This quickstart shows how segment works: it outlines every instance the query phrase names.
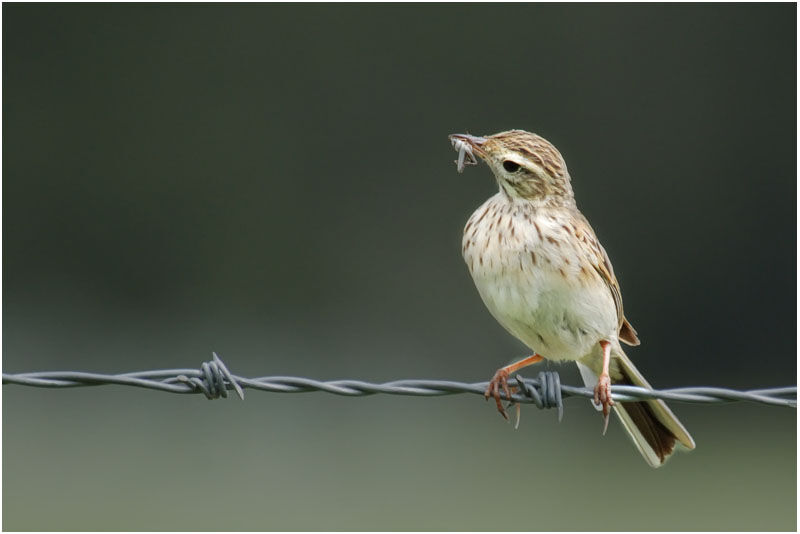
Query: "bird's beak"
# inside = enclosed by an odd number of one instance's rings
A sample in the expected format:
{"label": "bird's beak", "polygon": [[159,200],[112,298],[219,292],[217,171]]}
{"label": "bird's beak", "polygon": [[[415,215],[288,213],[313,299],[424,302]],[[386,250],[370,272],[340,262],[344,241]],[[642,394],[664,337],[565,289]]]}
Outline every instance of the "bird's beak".
{"label": "bird's beak", "polygon": [[466,143],[472,148],[475,153],[482,157],[485,157],[485,152],[481,147],[486,143],[487,139],[483,137],[474,136],[469,134],[452,134],[448,136],[452,143],[456,140]]}

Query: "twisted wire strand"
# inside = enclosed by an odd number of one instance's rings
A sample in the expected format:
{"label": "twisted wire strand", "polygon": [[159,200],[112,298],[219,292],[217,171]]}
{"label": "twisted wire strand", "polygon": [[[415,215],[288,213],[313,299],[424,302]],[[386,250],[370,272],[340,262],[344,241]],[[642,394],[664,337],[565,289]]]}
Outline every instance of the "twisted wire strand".
{"label": "twisted wire strand", "polygon": [[[171,369],[144,371],[113,375],[70,371],[2,374],[3,383],[46,388],[67,388],[96,386],[113,384],[131,386],[182,394],[202,393],[209,399],[227,397],[229,390],[233,390],[242,400],[245,388],[270,392],[297,393],[320,391],[343,396],[366,396],[380,394],[419,396],[440,396],[469,393],[483,395],[489,382],[467,383],[447,380],[409,379],[378,383],[347,379],[343,380],[323,381],[303,377],[273,376],[246,378],[232,374],[215,352],[211,361],[203,363],[200,369]],[[711,404],[745,401],[774,406],[796,407],[797,386],[749,390],[745,391],[714,387],[689,387],[655,390],[634,386],[612,385],[612,398],[616,401],[631,401],[657,399],[692,403]],[[561,384],[557,371],[541,371],[537,378],[525,378],[518,374],[508,384],[518,389],[508,401],[536,405],[539,409],[558,408],[559,421],[563,415],[563,397],[582,397],[592,399],[594,394],[592,389]]]}

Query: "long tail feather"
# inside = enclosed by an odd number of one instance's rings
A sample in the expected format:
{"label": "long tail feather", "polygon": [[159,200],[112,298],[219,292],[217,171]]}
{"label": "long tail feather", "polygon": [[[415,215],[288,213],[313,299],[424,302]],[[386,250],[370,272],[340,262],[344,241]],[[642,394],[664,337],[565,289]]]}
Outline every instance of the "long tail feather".
{"label": "long tail feather", "polygon": [[[654,467],[660,467],[674,451],[676,442],[681,444],[688,449],[695,449],[694,441],[688,432],[669,408],[662,400],[649,400],[641,402],[615,402],[614,410],[623,426],[632,438],[638,450],[649,464]],[[612,383],[652,388],[620,348],[615,348],[613,355]],[[597,382],[598,372],[584,362],[578,362],[580,373],[587,387],[593,387]]]}

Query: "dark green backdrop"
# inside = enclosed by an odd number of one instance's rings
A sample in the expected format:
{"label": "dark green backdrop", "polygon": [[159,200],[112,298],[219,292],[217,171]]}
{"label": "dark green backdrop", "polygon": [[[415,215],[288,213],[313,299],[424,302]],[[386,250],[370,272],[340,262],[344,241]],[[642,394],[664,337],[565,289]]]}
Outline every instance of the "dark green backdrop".
{"label": "dark green backdrop", "polygon": [[[236,374],[384,380],[415,377],[486,381],[497,367],[526,352],[485,311],[460,256],[460,232],[471,211],[497,188],[485,165],[456,174],[447,134],[526,128],[558,145],[568,162],[579,204],[610,253],[623,289],[626,310],[644,343],[628,353],[655,386],[706,385],[752,388],[796,384],[796,5],[153,5],[5,5],[3,13],[3,370],[82,370],[113,372],[196,366],[216,349]],[[212,529],[721,530],[796,528],[796,415],[794,410],[745,405],[674,406],[699,445],[658,471],[646,466],[615,420],[603,438],[600,419],[585,401],[567,400],[565,419],[528,407],[516,432],[478,397],[347,399],[324,394],[284,395],[250,392],[243,403],[114,387],[55,391],[3,386],[3,528],[14,530]],[[580,382],[572,366],[562,367],[563,381]]]}

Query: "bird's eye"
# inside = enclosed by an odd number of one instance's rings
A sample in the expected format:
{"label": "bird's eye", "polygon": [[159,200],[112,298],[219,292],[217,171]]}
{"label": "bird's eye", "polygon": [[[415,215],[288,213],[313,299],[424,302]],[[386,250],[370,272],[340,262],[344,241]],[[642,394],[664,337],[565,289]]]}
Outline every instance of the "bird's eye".
{"label": "bird's eye", "polygon": [[512,173],[518,171],[521,167],[520,165],[514,162],[509,160],[505,160],[503,163],[503,166],[505,170]]}

